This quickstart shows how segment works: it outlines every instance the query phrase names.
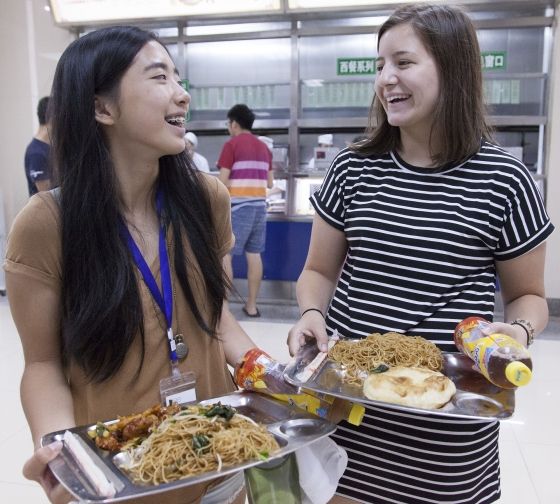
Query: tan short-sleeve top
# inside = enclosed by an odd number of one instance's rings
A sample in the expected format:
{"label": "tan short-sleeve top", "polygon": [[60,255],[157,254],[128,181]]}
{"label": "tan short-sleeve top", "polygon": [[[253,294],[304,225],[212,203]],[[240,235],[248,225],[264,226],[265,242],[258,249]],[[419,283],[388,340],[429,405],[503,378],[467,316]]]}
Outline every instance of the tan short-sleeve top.
{"label": "tan short-sleeve top", "polygon": [[[139,375],[135,376],[140,362],[140,336],[133,342],[122,366],[112,378],[100,384],[88,382],[81,368],[71,361],[67,367],[66,374],[73,398],[76,424],[81,425],[142,411],[160,401],[159,382],[170,374],[170,366],[165,318],[153,300],[150,293],[138,272],[138,283],[144,317],[145,345],[145,358]],[[12,275],[11,282],[40,281],[61,296],[61,241],[60,214],[58,204],[51,192],[43,192],[32,197],[16,218],[9,235],[5,265],[6,274]],[[179,285],[174,269],[171,264],[172,283],[174,288],[174,307],[173,324],[174,334],[181,333],[189,349],[187,357],[178,364],[181,371],[195,372],[197,400],[202,400],[226,394],[236,389],[227,365],[221,341],[204,333],[197,324]],[[201,174],[209,193],[212,212],[218,237],[220,257],[224,256],[232,246],[229,193],[223,184],[213,177]],[[202,313],[206,316],[204,283],[190,247],[185,240],[185,253],[189,256],[188,267],[189,281]],[[180,500],[168,500],[171,494],[162,495],[154,502],[190,502],[202,493],[203,489],[199,484],[186,495],[183,491]],[[159,259],[149,266],[156,280],[160,286]],[[40,345],[40,333],[35,337]],[[60,320],[53,320],[57,324],[60,329]],[[11,299],[11,303],[17,303],[17,299]],[[172,245],[169,231],[168,242]]]}

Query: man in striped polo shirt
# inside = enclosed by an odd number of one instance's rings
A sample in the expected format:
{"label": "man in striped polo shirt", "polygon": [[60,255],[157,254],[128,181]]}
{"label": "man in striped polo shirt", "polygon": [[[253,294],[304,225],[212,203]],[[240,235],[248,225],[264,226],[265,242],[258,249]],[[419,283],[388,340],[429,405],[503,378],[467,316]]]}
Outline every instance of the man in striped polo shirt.
{"label": "man in striped polo shirt", "polygon": [[233,279],[232,255],[238,255],[244,252],[247,260],[248,296],[243,310],[246,315],[252,317],[260,316],[256,303],[262,277],[263,269],[261,254],[264,250],[266,230],[266,190],[273,186],[272,157],[268,147],[251,132],[255,116],[251,109],[246,104],[236,104],[228,112],[226,125],[231,138],[223,147],[218,160],[219,178],[229,189],[232,206],[232,227],[235,238],[235,246],[225,260],[225,268],[229,278]]}

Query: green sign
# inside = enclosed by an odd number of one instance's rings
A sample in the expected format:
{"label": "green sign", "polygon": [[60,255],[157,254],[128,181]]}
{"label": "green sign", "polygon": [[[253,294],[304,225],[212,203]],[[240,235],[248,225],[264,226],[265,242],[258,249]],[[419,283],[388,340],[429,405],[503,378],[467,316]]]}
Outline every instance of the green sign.
{"label": "green sign", "polygon": [[502,70],[506,68],[506,51],[499,52],[493,51],[487,52],[481,52],[481,62],[483,70]]}
{"label": "green sign", "polygon": [[337,75],[362,75],[375,74],[376,69],[375,66],[375,58],[337,58]]}

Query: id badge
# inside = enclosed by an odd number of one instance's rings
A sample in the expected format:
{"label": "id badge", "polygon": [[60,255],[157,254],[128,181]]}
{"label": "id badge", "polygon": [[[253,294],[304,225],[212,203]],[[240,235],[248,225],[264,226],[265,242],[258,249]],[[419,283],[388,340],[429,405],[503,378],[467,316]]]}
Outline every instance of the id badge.
{"label": "id badge", "polygon": [[160,381],[160,395],[162,403],[166,406],[168,406],[173,402],[180,405],[197,401],[196,400],[196,378],[193,372],[180,373],[178,370],[170,376],[161,380]]}

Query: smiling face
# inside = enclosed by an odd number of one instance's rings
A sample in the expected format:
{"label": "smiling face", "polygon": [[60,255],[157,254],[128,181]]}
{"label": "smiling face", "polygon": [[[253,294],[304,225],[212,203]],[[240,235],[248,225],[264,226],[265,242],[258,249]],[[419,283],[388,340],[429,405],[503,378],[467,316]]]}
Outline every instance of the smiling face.
{"label": "smiling face", "polygon": [[408,133],[415,136],[420,134],[428,136],[433,122],[433,116],[440,94],[440,86],[438,70],[434,59],[415,32],[410,24],[400,24],[391,28],[382,35],[378,45],[377,74],[375,82],[375,92],[387,115],[387,119],[390,125],[401,128],[401,133]]}
{"label": "smiling face", "polygon": [[96,119],[106,126],[105,131],[109,140],[111,148],[157,159],[162,156],[177,154],[184,150],[185,118],[190,100],[189,94],[183,89],[176,69],[166,50],[157,41],[150,41],[138,52],[133,62],[124,75],[120,83],[117,104],[109,98],[98,97],[97,107]]}

